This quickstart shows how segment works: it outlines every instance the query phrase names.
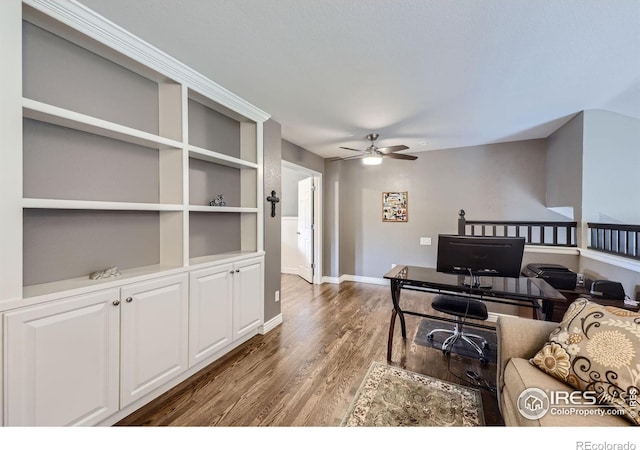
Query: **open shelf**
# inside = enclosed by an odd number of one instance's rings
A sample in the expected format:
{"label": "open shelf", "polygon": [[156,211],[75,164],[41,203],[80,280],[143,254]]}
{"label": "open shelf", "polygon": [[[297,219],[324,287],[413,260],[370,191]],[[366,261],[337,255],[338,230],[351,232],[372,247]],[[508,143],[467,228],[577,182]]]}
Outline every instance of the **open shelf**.
{"label": "open shelf", "polygon": [[259,208],[239,207],[221,207],[198,205],[192,205],[188,207],[188,211],[207,213],[257,213]]}
{"label": "open shelf", "polygon": [[[195,260],[199,265],[256,255],[262,248],[262,201],[262,125],[269,115],[142,41],[130,41],[131,35],[74,3],[37,2],[24,2],[20,20],[15,23],[15,41],[21,51],[14,61],[23,71],[10,107],[22,112],[22,128],[16,126],[10,144],[21,148],[8,168],[0,168],[4,177],[12,171],[18,173],[15,190],[1,203],[15,210],[14,229],[22,234],[7,258],[22,262],[11,276],[9,293],[12,307],[19,305],[20,292],[32,304],[41,301],[36,297],[57,298],[107,282],[88,280],[89,273],[117,265],[122,274],[112,283],[188,268]],[[213,208],[208,203],[222,193],[227,205]]]}
{"label": "open shelf", "polygon": [[158,95],[159,83],[132,71],[126,67],[72,42],[28,21],[23,21],[23,96],[45,103],[81,113],[110,122],[115,122],[153,134],[160,134],[158,120],[159,100]]}
{"label": "open shelf", "polygon": [[[26,208],[23,213],[23,286],[46,284],[88,276],[93,272],[116,266],[122,271],[139,267],[156,266],[167,266],[176,267],[182,265],[182,212],[150,210],[142,210],[32,209]],[[64,288],[64,282],[54,285]]]}
{"label": "open shelf", "polygon": [[29,198],[23,199],[23,208],[36,209],[53,209],[76,210],[86,210],[139,211],[184,211],[184,206],[180,204],[135,203],[119,202],[90,201],[74,200],[43,199]]}
{"label": "open shelf", "polygon": [[153,265],[133,268],[124,270],[120,270],[121,275],[117,277],[96,280],[92,280],[87,276],[73,278],[46,283],[37,284],[23,287],[23,298],[27,299],[36,297],[55,296],[62,291],[67,295],[74,295],[98,288],[98,290],[142,280],[164,274],[169,275],[182,270],[181,266],[176,266],[155,264]]}
{"label": "open shelf", "polygon": [[236,212],[216,213],[192,211],[189,214],[189,259],[208,257],[214,257],[218,255],[241,252],[254,252],[258,251],[256,239],[255,239],[258,215],[253,212]]}
{"label": "open shelf", "polygon": [[177,141],[94,117],[51,105],[27,98],[23,98],[23,116],[26,118],[98,135],[151,148],[173,148],[178,149],[182,147],[182,143]]}
{"label": "open shelf", "polygon": [[255,163],[219,153],[209,150],[191,145],[188,146],[189,153],[189,157],[213,163],[235,168],[251,168],[255,169],[259,166]]}
{"label": "open shelf", "polygon": [[[3,149],[0,167],[2,224],[0,236],[0,349],[0,426],[109,425],[264,330],[263,174],[263,126],[269,115],[75,0],[0,1],[2,58],[11,73],[2,82]],[[218,339],[219,330],[226,336],[197,362],[198,340]],[[118,276],[93,280],[90,275],[116,266]],[[149,372],[144,390],[139,393],[139,367]],[[208,203],[222,193],[228,205],[217,209]],[[198,277],[204,272],[224,275],[211,283]],[[77,384],[76,374],[88,374],[92,382]],[[226,263],[232,263],[235,276],[231,284]]]}
{"label": "open shelf", "polygon": [[233,252],[222,253],[213,255],[207,255],[199,257],[190,258],[189,263],[189,267],[193,268],[194,267],[202,265],[208,265],[214,263],[228,262],[229,263],[234,262],[239,260],[243,260],[249,257],[256,256],[262,256],[265,252],[243,251],[237,251]]}

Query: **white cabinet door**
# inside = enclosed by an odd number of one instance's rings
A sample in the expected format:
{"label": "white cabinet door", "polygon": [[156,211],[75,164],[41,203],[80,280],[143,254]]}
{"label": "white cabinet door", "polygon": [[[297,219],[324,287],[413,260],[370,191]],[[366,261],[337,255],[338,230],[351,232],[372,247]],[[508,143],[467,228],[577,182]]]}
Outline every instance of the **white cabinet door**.
{"label": "white cabinet door", "polygon": [[119,288],[75,297],[48,304],[26,308],[6,313],[4,317],[5,341],[6,396],[7,412],[5,424],[9,426],[48,426],[91,425],[97,423],[118,411],[119,389]]}
{"label": "white cabinet door", "polygon": [[140,398],[178,375],[187,369],[188,357],[188,274],[179,275],[130,285],[121,288],[122,308],[121,323],[121,408]]}
{"label": "white cabinet door", "polygon": [[234,271],[231,264],[224,265],[195,271],[190,274],[189,313],[189,367],[199,362],[206,359],[232,342],[232,283]]}
{"label": "white cabinet door", "polygon": [[233,297],[233,306],[234,310],[233,325],[233,334],[235,340],[257,330],[257,327],[263,323],[264,294],[263,269],[263,263],[262,259],[253,259],[234,264]]}

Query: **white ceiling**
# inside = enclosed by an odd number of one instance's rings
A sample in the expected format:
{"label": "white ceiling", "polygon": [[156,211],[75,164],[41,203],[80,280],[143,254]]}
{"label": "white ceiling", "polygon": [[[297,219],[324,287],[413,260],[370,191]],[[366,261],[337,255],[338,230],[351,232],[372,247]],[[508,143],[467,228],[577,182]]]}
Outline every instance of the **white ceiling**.
{"label": "white ceiling", "polygon": [[84,4],[270,114],[282,127],[283,138],[324,157],[354,155],[338,146],[366,148],[365,134],[379,132],[378,146],[407,144],[413,152],[515,140],[546,137],[580,110],[605,109],[640,119],[640,0],[134,0],[80,0]]}

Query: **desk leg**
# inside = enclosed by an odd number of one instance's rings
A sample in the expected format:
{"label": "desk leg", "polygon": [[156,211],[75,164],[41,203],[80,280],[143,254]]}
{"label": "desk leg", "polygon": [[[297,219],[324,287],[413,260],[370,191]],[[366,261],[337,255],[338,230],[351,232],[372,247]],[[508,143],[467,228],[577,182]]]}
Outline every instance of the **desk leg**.
{"label": "desk leg", "polygon": [[552,302],[548,300],[543,300],[542,304],[543,306],[543,310],[544,320],[548,321],[552,321],[553,319],[553,312],[554,308]]}
{"label": "desk leg", "polygon": [[395,321],[397,314],[396,310],[394,309],[393,308],[391,315],[390,323],[388,340],[387,357],[387,361],[391,361],[392,359],[393,334],[394,332]]}
{"label": "desk leg", "polygon": [[547,311],[548,309],[548,302],[542,300],[542,306],[540,305],[539,300],[533,300],[533,319],[540,320],[545,320],[549,321],[551,316]]}
{"label": "desk leg", "polygon": [[399,305],[401,288],[401,284],[396,280],[391,280],[391,293],[393,305],[393,308],[390,321],[387,354],[387,360],[391,361],[393,338],[396,316],[400,317],[402,335],[403,339],[406,339],[406,325],[404,315]]}
{"label": "desk leg", "polygon": [[400,307],[401,284],[397,280],[393,280],[391,284],[391,292],[394,310],[400,318],[402,335],[403,338],[406,338],[406,327],[405,320],[403,312]]}

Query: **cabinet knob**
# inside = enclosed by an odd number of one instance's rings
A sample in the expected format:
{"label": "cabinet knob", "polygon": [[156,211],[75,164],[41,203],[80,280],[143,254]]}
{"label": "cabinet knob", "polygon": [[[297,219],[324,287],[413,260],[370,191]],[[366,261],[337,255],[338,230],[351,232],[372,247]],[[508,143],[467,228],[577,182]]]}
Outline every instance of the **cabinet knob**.
{"label": "cabinet knob", "polygon": [[120,300],[115,300],[111,303],[115,306],[118,306],[120,304]]}
{"label": "cabinet knob", "polygon": [[234,274],[234,271],[232,270],[228,273],[233,274]]}
{"label": "cabinet knob", "polygon": [[133,300],[133,298],[131,297],[127,297],[125,300],[126,302],[131,303]]}
{"label": "cabinet knob", "polygon": [[236,273],[240,272],[240,269],[236,269],[235,271]]}

